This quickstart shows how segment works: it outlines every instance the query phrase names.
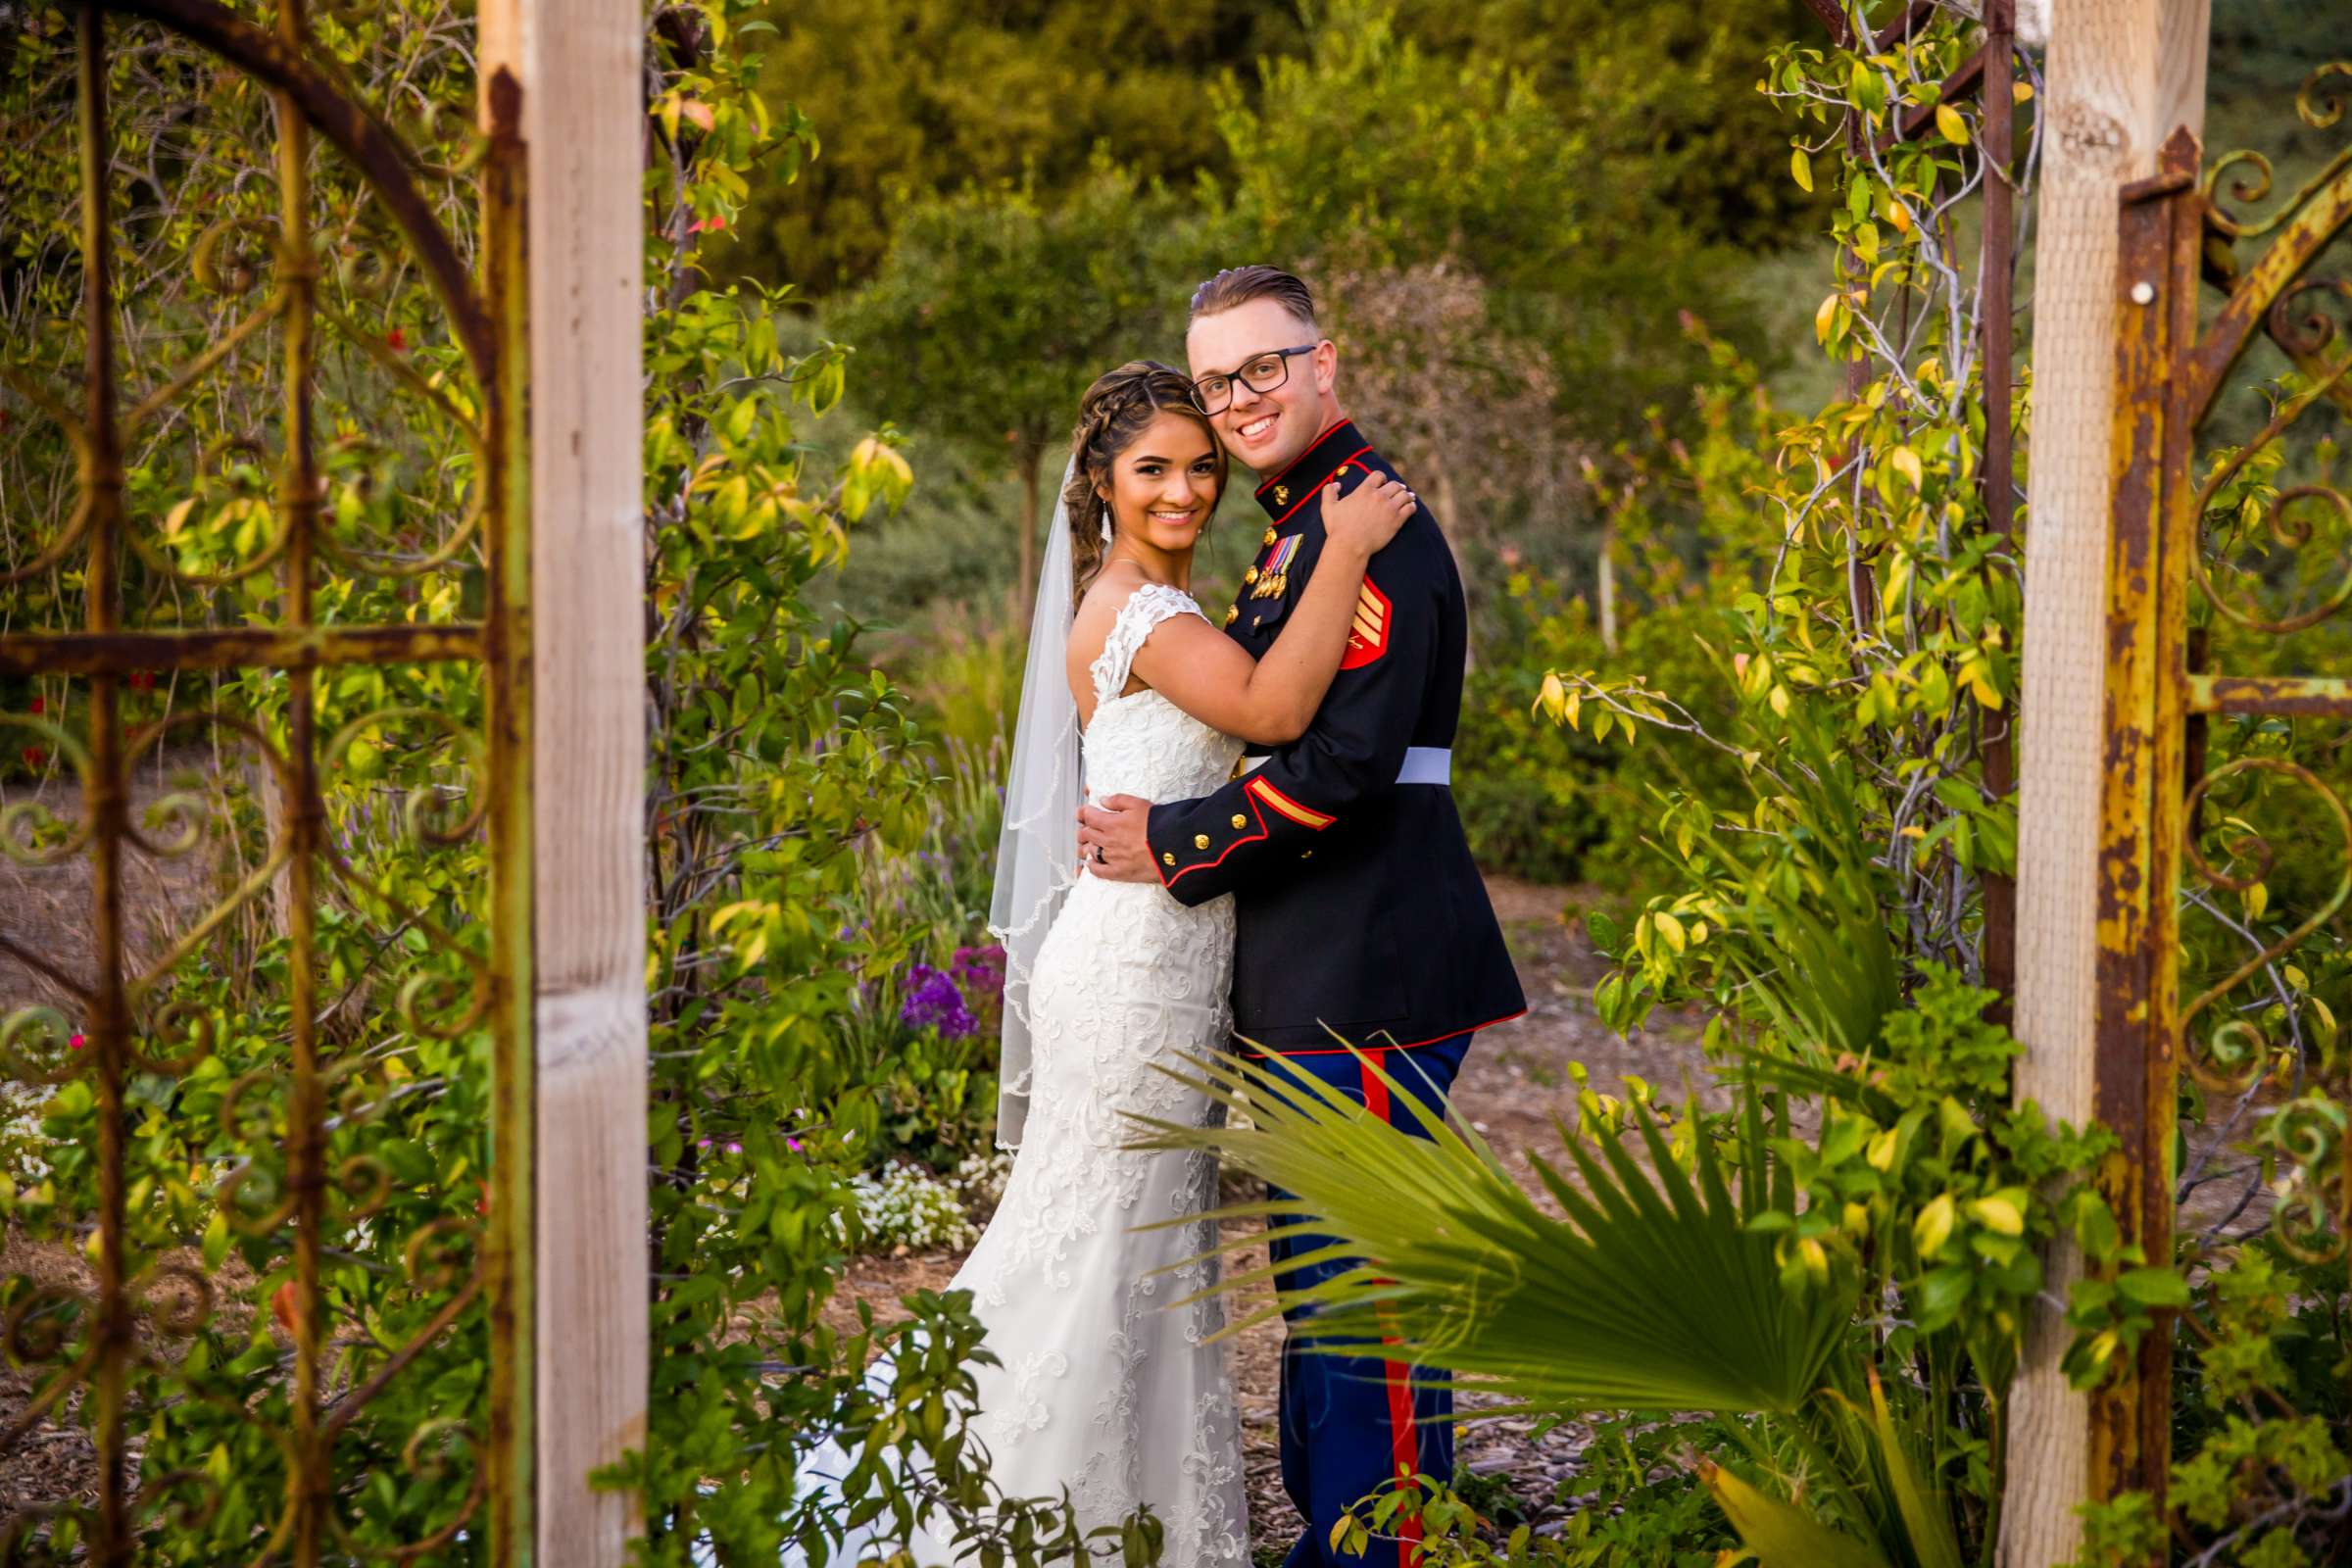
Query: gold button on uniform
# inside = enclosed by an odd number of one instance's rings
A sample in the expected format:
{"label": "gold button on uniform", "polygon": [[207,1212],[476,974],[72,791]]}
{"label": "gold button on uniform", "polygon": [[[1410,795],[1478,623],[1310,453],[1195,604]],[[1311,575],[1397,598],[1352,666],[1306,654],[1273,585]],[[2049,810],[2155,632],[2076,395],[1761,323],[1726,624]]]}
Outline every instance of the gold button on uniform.
{"label": "gold button on uniform", "polygon": [[1206,834],[1198,834],[1194,841],[1197,849],[1203,850],[1209,848],[1210,840]]}
{"label": "gold button on uniform", "polygon": [[1253,564],[1245,569],[1244,578],[1246,584],[1254,584],[1258,581],[1259,573],[1258,567]]}
{"label": "gold button on uniform", "polygon": [[1224,624],[1230,626],[1238,619],[1239,610],[1238,605],[1229,608],[1224,617]]}
{"label": "gold button on uniform", "polygon": [[1232,826],[1237,829],[1243,829],[1247,824],[1247,819],[1243,814],[1237,813],[1231,819]]}
{"label": "gold button on uniform", "polygon": [[1261,542],[1263,546],[1270,547],[1276,543],[1278,538],[1277,531],[1272,527],[1268,527],[1263,534]]}

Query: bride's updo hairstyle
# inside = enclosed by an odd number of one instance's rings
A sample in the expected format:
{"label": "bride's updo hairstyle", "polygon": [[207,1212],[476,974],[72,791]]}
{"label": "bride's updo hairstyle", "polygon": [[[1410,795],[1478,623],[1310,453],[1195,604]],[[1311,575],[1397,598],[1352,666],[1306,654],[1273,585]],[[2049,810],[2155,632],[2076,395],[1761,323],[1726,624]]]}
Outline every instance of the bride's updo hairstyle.
{"label": "bride's updo hairstyle", "polygon": [[1072,443],[1073,469],[1062,499],[1069,518],[1075,585],[1082,590],[1100,568],[1105,551],[1104,530],[1113,521],[1103,492],[1111,488],[1112,462],[1141,436],[1159,413],[1175,413],[1199,425],[1215,455],[1217,495],[1221,499],[1229,471],[1229,460],[1208,418],[1193,404],[1191,381],[1183,372],[1157,362],[1136,360],[1104,373],[1090,386],[1082,398]]}

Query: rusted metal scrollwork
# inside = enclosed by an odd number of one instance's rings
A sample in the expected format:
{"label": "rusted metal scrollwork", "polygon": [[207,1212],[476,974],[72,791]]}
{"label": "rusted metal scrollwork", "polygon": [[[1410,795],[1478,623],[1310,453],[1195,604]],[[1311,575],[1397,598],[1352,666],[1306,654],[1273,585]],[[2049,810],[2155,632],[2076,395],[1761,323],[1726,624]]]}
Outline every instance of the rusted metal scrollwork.
{"label": "rusted metal scrollwork", "polygon": [[[209,0],[121,0],[76,11],[81,383],[14,356],[0,369],[7,399],[52,429],[74,466],[73,504],[0,565],[0,585],[74,576],[78,608],[79,624],[41,623],[16,606],[0,625],[0,675],[73,684],[72,711],[0,711],[0,740],[47,760],[47,785],[0,799],[0,857],[27,871],[86,872],[87,910],[69,952],[0,931],[0,952],[41,994],[0,998],[0,1080],[86,1088],[96,1107],[86,1276],[10,1280],[0,1347],[32,1379],[23,1403],[0,1418],[0,1452],[46,1423],[72,1420],[96,1446],[93,1492],[32,1501],[0,1518],[0,1564],[71,1560],[117,1568],[140,1560],[142,1533],[219,1539],[224,1487],[208,1469],[140,1464],[140,1425],[169,1401],[208,1405],[282,1467],[282,1488],[234,1551],[238,1563],[422,1562],[460,1541],[510,1543],[528,1527],[527,1175],[504,1167],[528,1145],[528,946],[513,899],[529,877],[517,803],[527,799],[524,584],[520,94],[504,74],[485,95],[489,124],[447,162],[422,157],[354,93],[314,36],[304,0],[276,0],[271,27]],[[226,322],[138,392],[126,383],[119,330],[138,305],[119,276],[109,49],[126,21],[159,26],[253,81],[273,105],[275,144],[263,153],[276,213],[220,217],[186,245],[186,273]],[[334,1135],[386,1115],[395,1096],[345,1044],[356,1033],[323,994],[322,919],[394,932],[384,1025],[416,1040],[488,1039],[497,1203],[426,1220],[390,1248],[422,1324],[356,1348],[327,1310],[326,1272],[350,1236],[390,1219],[402,1179],[380,1155],[334,1152]],[[287,1282],[277,1296],[281,1420],[186,1377],[182,1357],[240,1304],[217,1272],[137,1235],[133,1101],[219,1074],[202,1142],[228,1152],[206,1181],[229,1233],[268,1241]],[[425,738],[448,775],[412,792],[368,830],[428,847],[487,839],[489,936],[455,929],[354,864],[328,801],[360,749],[390,733]],[[351,355],[465,459],[466,494],[422,542],[375,540],[338,521],[326,500],[339,473],[395,462],[393,443],[321,406],[326,352]],[[272,919],[285,953],[281,1049],[222,1075],[220,1023],[179,988],[231,922]],[[126,496],[136,450],[213,378],[273,352],[277,418],[197,454],[178,507]],[[389,1433],[367,1430],[368,1410],[468,1315],[490,1332],[488,1392]],[[252,840],[240,868],[155,942],[133,941],[130,864],[167,864],[235,832]],[[481,665],[487,717],[477,723],[411,703],[349,715],[334,692],[339,670],[453,663]],[[398,1543],[355,1531],[351,1495],[368,1478],[337,1455],[363,1432],[392,1481],[449,1477],[456,1511],[418,1523]],[[355,623],[321,593],[331,572],[379,580],[465,576],[474,618],[449,613]],[[428,289],[456,351],[453,375],[428,375],[352,314],[398,279]],[[273,718],[198,703],[126,723],[127,692],[197,672],[242,673]],[[231,823],[200,784],[133,791],[196,747],[231,760],[274,808]],[[365,195],[382,234],[314,236],[316,172],[329,159]],[[478,179],[480,269],[467,263],[417,179]],[[248,509],[254,525],[208,555],[175,522],[195,507]],[[126,612],[126,582],[197,611],[160,618]]]}
{"label": "rusted metal scrollwork", "polygon": [[[2339,241],[2352,223],[2352,145],[2273,207],[2273,165],[2259,153],[2230,153],[2201,172],[2199,144],[2183,129],[2164,146],[2160,173],[2127,189],[2120,220],[2118,393],[2106,677],[2107,770],[2102,804],[2097,1112],[2124,1140],[2104,1183],[2130,1237],[2153,1259],[2171,1256],[2178,1200],[2172,1159],[2180,1071],[2251,1119],[2255,1179],[2230,1214],[2263,1214],[2278,1243],[2312,1262],[2342,1258],[2352,1226],[2352,1171],[2344,1130],[2352,1074],[2331,1021],[2319,1030],[2292,965],[2330,936],[2352,895],[2352,810],[2326,761],[2343,753],[2319,727],[2352,718],[2352,679],[2313,671],[2312,662],[2342,659],[2352,617],[2352,504],[2327,455],[2342,441],[2314,431],[2352,413],[2352,281]],[[2094,1401],[2094,1466],[2103,1491],[2164,1490],[2169,1459],[2170,1332],[2147,1334],[2135,1372]],[[2342,123],[2352,63],[2318,70],[2296,98],[2300,121],[2316,130]],[[2292,879],[2293,907],[2266,906],[2277,878]],[[2249,353],[2267,343],[2262,374],[2243,373]]]}

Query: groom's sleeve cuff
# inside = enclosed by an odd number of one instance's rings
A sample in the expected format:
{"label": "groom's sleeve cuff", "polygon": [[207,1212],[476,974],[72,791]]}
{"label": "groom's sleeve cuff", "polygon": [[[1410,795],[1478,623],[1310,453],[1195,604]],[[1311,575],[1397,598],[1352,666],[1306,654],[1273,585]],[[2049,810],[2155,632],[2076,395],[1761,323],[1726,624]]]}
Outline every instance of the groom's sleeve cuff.
{"label": "groom's sleeve cuff", "polygon": [[1167,891],[1181,903],[1194,906],[1232,889],[1239,867],[1226,865],[1230,858],[1247,845],[1262,842],[1270,836],[1264,796],[1280,792],[1251,790],[1251,780],[1243,780],[1201,800],[1154,806],[1149,813],[1147,833],[1154,869]]}

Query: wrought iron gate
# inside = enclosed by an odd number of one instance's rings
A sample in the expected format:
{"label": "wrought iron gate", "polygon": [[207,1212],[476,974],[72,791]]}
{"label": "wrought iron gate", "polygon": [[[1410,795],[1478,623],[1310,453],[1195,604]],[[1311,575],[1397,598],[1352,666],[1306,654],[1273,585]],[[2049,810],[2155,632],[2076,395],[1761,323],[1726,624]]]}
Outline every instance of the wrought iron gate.
{"label": "wrought iron gate", "polygon": [[[0,1560],[134,1562],[144,1528],[204,1529],[238,1543],[222,1562],[527,1560],[530,1499],[529,726],[519,92],[505,73],[490,84],[478,167],[478,270],[418,188],[419,152],[353,92],[298,0],[277,0],[273,30],[208,0],[127,0],[76,11],[81,372],[0,354],[7,399],[72,456],[71,515],[46,538],[12,540],[0,586],[64,582],[73,592],[20,594],[0,616],[0,689],[47,694],[0,714],[14,775],[0,791],[0,845],[18,868],[70,875],[86,910],[64,943],[37,945],[0,913],[0,951],[30,995],[0,996],[0,1077],[65,1095],[90,1111],[91,1147],[57,1152],[88,1175],[89,1212],[49,1214],[49,1235],[87,1238],[82,1257],[42,1269],[29,1232],[11,1229],[4,1334],[11,1363],[32,1372],[20,1407],[0,1415],[0,1454],[40,1429],[85,1431],[97,1457],[88,1494],[29,1500],[0,1523]],[[192,247],[189,263],[263,298],[166,369],[123,364],[117,329],[142,303],[121,292],[109,48],[131,25],[158,25],[270,97],[276,136],[253,176],[275,185],[274,222],[226,217]],[[194,469],[241,462],[267,478],[238,503],[249,525],[224,560],[194,560],[154,497],[137,491],[129,455],[172,423],[175,402],[266,349],[275,351],[275,422],[201,453]],[[466,503],[397,545],[355,537],[333,509],[350,488],[333,466],[377,436],[334,405],[361,366],[453,434],[439,462]],[[470,1174],[410,1171],[337,1142],[415,1083],[391,1036],[488,1063],[488,1181],[477,1203]],[[265,1457],[249,1528],[225,1512],[227,1462],[167,1470],[142,1449],[162,1407],[221,1396],[196,1376],[191,1348],[244,1334],[270,1392],[224,1411]],[[232,1237],[275,1260],[252,1283],[142,1232],[179,1177],[144,1160],[149,1131],[201,1102],[218,1125],[190,1136],[212,1154],[187,1180]],[[149,952],[137,951],[132,870],[250,832],[255,853]],[[227,1026],[210,985],[225,932],[266,909],[283,985],[246,1010],[270,1021],[249,1060],[222,1062]],[[349,1455],[361,1435],[416,1473],[468,1476],[451,1508],[397,1539],[351,1524],[364,1476]],[[465,850],[473,884],[451,897],[482,919],[450,921],[354,863],[354,831]],[[354,315],[387,269],[422,280],[453,347],[439,375]],[[359,257],[318,221],[315,172],[334,159],[383,222],[386,256]],[[330,1318],[332,1270],[397,1272],[415,1309],[402,1328]],[[355,710],[356,672],[429,669],[479,705],[479,722],[416,701]],[[463,1333],[488,1341],[488,1380],[416,1415],[418,1361]],[[389,745],[434,760],[437,779],[379,821],[350,786]],[[354,616],[337,580],[414,584],[406,618]],[[381,935],[379,974],[332,974],[327,936],[351,928]],[[416,1190],[458,1186],[466,1200],[419,1222]],[[195,744],[216,765],[184,788],[168,777]],[[154,687],[209,683],[211,697],[155,708]],[[235,796],[222,759],[250,767],[260,788]]]}
{"label": "wrought iron gate", "polygon": [[[2228,208],[2271,199],[2272,167],[2257,154],[2235,153],[2201,171],[2198,141],[2182,129],[2164,148],[2160,173],[2126,190],[2121,219],[2118,392],[2105,709],[2107,751],[2101,837],[2096,1113],[2125,1143],[2104,1183],[2119,1217],[2152,1261],[2171,1259],[2180,1173],[2174,1157],[2180,1075],[2266,1125],[2278,1174],[2265,1200],[2278,1241],[2313,1260],[2342,1257],[2352,1226],[2352,1162],[2346,1159],[2347,1053],[2324,1039],[2280,968],[2334,920],[2352,893],[2352,824],[2339,784],[2315,767],[2310,723],[2352,718],[2352,679],[2310,674],[2314,662],[2342,662],[2352,595],[2352,496],[2335,475],[2321,422],[2352,415],[2352,270],[2321,277],[2323,259],[2352,220],[2352,146],[2264,216],[2237,218]],[[2172,1326],[2161,1317],[2133,1371],[2094,1403],[2092,1471],[2103,1493],[2165,1489],[2172,1409]],[[2298,96],[2299,117],[2314,129],[2342,123],[2352,65],[2319,71]],[[2265,336],[2279,355],[2267,400],[2224,397],[2272,377],[2233,376]],[[2265,906],[2274,878],[2303,884],[2293,906]]]}

